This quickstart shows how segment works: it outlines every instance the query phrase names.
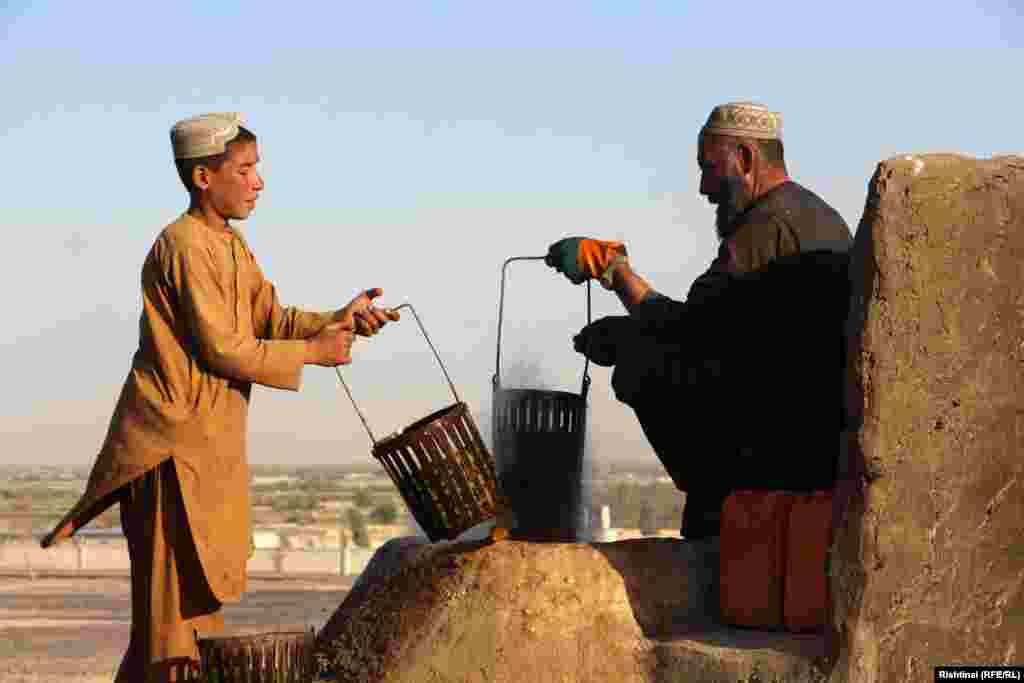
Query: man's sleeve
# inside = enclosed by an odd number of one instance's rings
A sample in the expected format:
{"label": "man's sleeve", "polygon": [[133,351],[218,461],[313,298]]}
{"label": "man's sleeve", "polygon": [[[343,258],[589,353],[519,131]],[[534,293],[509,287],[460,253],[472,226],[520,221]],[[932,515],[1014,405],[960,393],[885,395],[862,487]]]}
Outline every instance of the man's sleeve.
{"label": "man's sleeve", "polygon": [[630,316],[637,324],[638,331],[660,338],[673,336],[678,333],[683,325],[690,306],[684,301],[676,301],[658,292],[630,308]]}
{"label": "man's sleeve", "polygon": [[261,281],[255,305],[255,313],[260,321],[267,321],[261,335],[265,338],[274,340],[307,339],[316,335],[323,327],[332,322],[335,312],[309,312],[293,307],[285,307],[280,304],[274,285],[258,270]]}
{"label": "man's sleeve", "polygon": [[295,391],[300,388],[306,348],[302,340],[264,340],[256,338],[250,330],[239,329],[237,314],[234,283],[224,284],[225,274],[219,270],[212,255],[200,245],[184,245],[174,250],[170,257],[171,278],[179,292],[182,310],[197,353],[213,372],[227,378]]}
{"label": "man's sleeve", "polygon": [[679,339],[684,337],[697,312],[703,309],[703,304],[713,303],[717,298],[724,294],[729,284],[730,275],[725,271],[720,258],[713,262],[712,266],[694,281],[685,301],[678,301],[656,292],[630,309],[630,314],[642,332],[663,339]]}

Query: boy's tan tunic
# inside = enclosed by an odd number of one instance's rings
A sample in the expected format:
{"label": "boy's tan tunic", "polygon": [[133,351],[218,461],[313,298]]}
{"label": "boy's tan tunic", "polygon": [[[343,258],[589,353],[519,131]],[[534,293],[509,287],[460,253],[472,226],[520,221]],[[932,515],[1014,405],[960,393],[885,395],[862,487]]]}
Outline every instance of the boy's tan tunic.
{"label": "boy's tan tunic", "polygon": [[202,566],[213,594],[222,602],[237,601],[246,588],[246,565],[250,548],[249,472],[246,454],[247,410],[252,383],[298,391],[305,354],[305,340],[331,321],[333,314],[305,312],[280,306],[273,285],[265,279],[246,243],[235,229],[215,230],[185,213],[161,232],[145,262],[142,273],[143,309],[140,322],[140,344],[113,415],[106,438],[92,470],[86,492],[72,510],[42,542],[44,548],[67,537],[117,501],[116,491],[166,460],[174,458],[188,521]]}

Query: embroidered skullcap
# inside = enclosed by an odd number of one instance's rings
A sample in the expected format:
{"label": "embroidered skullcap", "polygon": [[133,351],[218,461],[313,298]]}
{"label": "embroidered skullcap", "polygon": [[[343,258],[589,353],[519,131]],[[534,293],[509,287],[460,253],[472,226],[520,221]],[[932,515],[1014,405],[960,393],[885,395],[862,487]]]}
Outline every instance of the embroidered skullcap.
{"label": "embroidered skullcap", "polygon": [[224,153],[228,142],[234,139],[239,133],[239,126],[244,123],[243,115],[236,112],[219,112],[204,114],[181,120],[174,124],[170,132],[171,141],[175,159],[185,159],[210,156]]}
{"label": "embroidered skullcap", "polygon": [[701,132],[738,137],[746,137],[758,139],[782,140],[782,114],[770,111],[765,105],[753,102],[733,102],[716,106],[710,114]]}

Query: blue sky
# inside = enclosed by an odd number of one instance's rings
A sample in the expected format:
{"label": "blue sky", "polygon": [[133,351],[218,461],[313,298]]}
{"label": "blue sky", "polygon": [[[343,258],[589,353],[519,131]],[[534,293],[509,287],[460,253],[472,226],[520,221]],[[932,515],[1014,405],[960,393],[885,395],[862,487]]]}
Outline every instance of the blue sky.
{"label": "blue sky", "polygon": [[[5,231],[14,239],[0,258],[0,281],[7,304],[0,362],[6,389],[0,397],[0,462],[91,463],[137,343],[140,264],[157,233],[184,209],[186,198],[173,169],[167,132],[175,120],[205,111],[241,110],[260,139],[266,190],[252,218],[240,225],[285,303],[315,308],[337,308],[363,287],[384,286],[386,303],[413,302],[461,392],[482,424],[490,407],[500,263],[508,256],[538,254],[560,236],[585,235],[626,241],[635,266],[664,292],[680,297],[714,255],[713,209],[696,194],[695,134],[714,104],[738,99],[762,101],[783,114],[790,173],[834,205],[855,230],[869,178],[878,161],[902,153],[953,152],[976,156],[1024,152],[1018,120],[1023,109],[1024,21],[1010,3],[857,3],[839,10],[822,3],[730,3],[728,13],[713,3],[102,3],[9,3],[0,13],[0,63],[5,100],[0,112],[0,173]],[[291,461],[334,462],[369,458],[369,442],[331,371],[308,367],[300,394],[258,389],[252,409],[253,461],[279,461],[281,444],[299,441],[286,455]],[[584,322],[582,291],[537,264],[516,264],[510,273],[503,356],[508,364],[538,363],[552,388],[577,388],[581,366],[568,341]],[[446,403],[446,386],[410,318],[357,349],[356,363],[345,371],[376,432],[392,432]],[[596,368],[590,397],[596,456],[653,458],[630,411],[612,398],[607,370]],[[615,298],[594,288],[594,316],[620,313]]]}

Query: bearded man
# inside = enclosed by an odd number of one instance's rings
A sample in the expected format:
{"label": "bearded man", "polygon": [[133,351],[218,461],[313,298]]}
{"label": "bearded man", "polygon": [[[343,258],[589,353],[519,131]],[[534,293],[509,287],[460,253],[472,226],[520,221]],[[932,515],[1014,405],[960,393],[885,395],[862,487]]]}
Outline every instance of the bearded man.
{"label": "bearded man", "polygon": [[131,561],[132,617],[130,643],[115,679],[118,683],[181,680],[191,676],[199,662],[194,632],[212,633],[224,628],[222,603],[237,602],[246,588],[246,566],[250,550],[249,471],[246,454],[247,416],[252,384],[298,391],[304,365],[336,366],[350,363],[353,335],[370,336],[398,315],[370,304],[383,290],[367,289],[338,311],[314,313],[280,305],[274,285],[265,278],[249,246],[232,222],[249,217],[265,184],[258,170],[259,152],[256,138],[237,114],[216,113],[176,122],[170,134],[177,171],[189,195],[189,208],[159,234],[141,269],[142,301],[139,345],[83,497],[42,542],[44,548],[67,538],[113,504],[118,503]]}
{"label": "bearded man", "polygon": [[618,295],[629,315],[606,317],[587,326],[575,339],[576,349],[601,366],[615,366],[612,382],[617,398],[633,408],[651,445],[678,488],[687,492],[681,535],[693,539],[718,536],[722,502],[731,490],[742,487],[828,488],[839,444],[842,351],[841,328],[848,288],[844,260],[853,240],[847,223],[824,200],[789,177],[784,157],[781,115],[757,103],[737,102],[715,106],[698,136],[698,164],[701,170],[700,193],[716,206],[716,230],[721,243],[716,258],[691,287],[685,301],[674,301],[657,291],[632,269],[624,244],[577,237],[560,240],[549,248],[548,263],[576,284],[593,277]]}

